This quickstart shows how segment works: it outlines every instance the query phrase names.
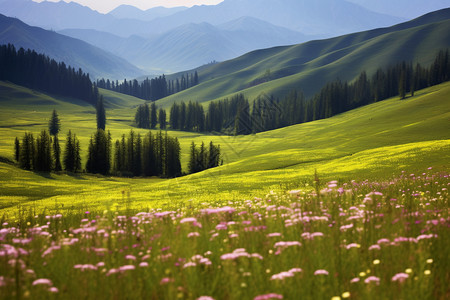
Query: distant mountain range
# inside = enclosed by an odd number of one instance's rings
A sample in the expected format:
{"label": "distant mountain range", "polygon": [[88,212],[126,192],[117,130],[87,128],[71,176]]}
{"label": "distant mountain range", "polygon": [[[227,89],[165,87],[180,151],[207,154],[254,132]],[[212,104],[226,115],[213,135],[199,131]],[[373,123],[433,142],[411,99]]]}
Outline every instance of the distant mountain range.
{"label": "distant mountain range", "polygon": [[137,36],[132,36],[128,38],[124,38],[108,33],[100,32],[93,30],[69,29],[60,31],[59,33],[83,40],[102,49],[107,49],[116,55],[126,58],[135,65],[151,73],[174,72],[190,69],[203,65],[212,61],[224,61],[239,56],[255,49],[260,49],[280,45],[296,44],[312,39],[303,34],[250,17],[244,17],[216,26],[205,23],[196,24],[192,23],[186,24],[153,38],[147,39]]}
{"label": "distant mountain range", "polygon": [[145,11],[123,6],[107,14],[102,14],[73,2],[45,2],[38,3],[31,0],[0,0],[0,13],[10,16],[16,17],[29,24],[55,30],[72,29],[92,29],[108,32],[124,37],[132,35],[140,35],[146,37],[166,32],[183,25],[191,23],[201,23],[205,22],[214,25],[218,25],[244,17],[251,17],[309,35],[333,36],[353,32],[391,25],[403,21],[400,18],[376,13],[344,0],[257,0],[226,0],[216,5],[210,5],[194,6],[187,9],[183,8],[167,9],[156,8]]}
{"label": "distant mountain range", "polygon": [[48,31],[41,28],[28,26],[28,25],[17,19],[0,15],[0,44],[14,44],[17,49],[21,47],[28,49],[32,49],[39,53],[42,53],[58,61],[62,61],[76,69],[81,68],[93,77],[105,77],[119,79],[126,77],[134,77],[143,72],[125,60],[101,49],[91,45],[83,41],[62,35],[52,31]]}
{"label": "distant mountain range", "polygon": [[[122,58],[114,72],[102,69],[96,70],[94,65],[87,64],[85,69],[95,76],[110,74],[115,78],[127,74],[131,77],[139,76],[140,72],[133,64],[149,74],[157,74],[175,72],[194,68],[213,61],[224,61],[254,50],[284,45],[296,44],[310,40],[335,36],[372,29],[391,26],[405,20],[401,17],[407,10],[411,14],[420,10],[417,8],[443,6],[444,0],[428,0],[429,5],[410,5],[420,0],[377,1],[355,0],[226,0],[216,5],[208,5],[170,8],[158,7],[144,11],[130,5],[122,5],[107,14],[103,14],[74,2],[34,2],[30,0],[0,0],[0,13],[17,18],[28,24],[63,34],[86,42]],[[20,30],[16,30],[16,37],[11,30],[2,40],[11,42],[28,40],[28,45],[40,51],[49,51],[49,55],[62,58],[64,45],[58,47],[48,46],[46,50],[44,44],[38,42],[41,36],[22,38]],[[79,59],[74,61],[80,65],[84,59]],[[384,7],[393,7],[389,10],[380,9]],[[118,59],[110,54],[109,59]],[[384,6],[373,3],[383,3]],[[103,63],[103,68],[109,64]]]}
{"label": "distant mountain range", "polygon": [[124,4],[107,14],[102,14],[89,8],[73,2],[34,2],[30,0],[0,0],[0,13],[17,18],[31,25],[58,32],[82,40],[125,59],[150,73],[173,72],[188,69],[214,61],[222,61],[233,58],[253,50],[282,45],[290,45],[316,38],[320,38],[391,25],[400,22],[400,18],[372,12],[358,5],[342,0],[226,0],[217,5],[205,5],[188,8],[184,7],[168,8],[158,7],[144,11]]}
{"label": "distant mountain range", "polygon": [[[312,41],[297,45],[271,48],[253,51],[235,59],[199,69],[200,84],[192,88],[168,97],[158,101],[158,105],[162,107],[169,107],[172,103],[194,99],[200,102],[204,102],[229,97],[239,92],[243,93],[251,100],[262,94],[271,94],[281,98],[293,90],[302,90],[307,98],[312,96],[328,82],[338,79],[345,81],[355,80],[363,70],[370,76],[379,68],[384,68],[391,64],[395,64],[403,61],[422,64],[424,66],[430,65],[439,50],[450,48],[450,9],[444,9],[423,16],[414,20],[389,27],[351,34],[329,39]],[[181,74],[173,74],[174,78]]]}
{"label": "distant mountain range", "polygon": [[108,13],[108,14],[113,16],[119,19],[134,19],[144,21],[151,21],[158,18],[165,17],[169,16],[178,12],[188,9],[187,7],[172,7],[174,8],[158,7],[152,8],[144,11],[137,8],[133,6],[127,5],[121,5],[115,9]]}

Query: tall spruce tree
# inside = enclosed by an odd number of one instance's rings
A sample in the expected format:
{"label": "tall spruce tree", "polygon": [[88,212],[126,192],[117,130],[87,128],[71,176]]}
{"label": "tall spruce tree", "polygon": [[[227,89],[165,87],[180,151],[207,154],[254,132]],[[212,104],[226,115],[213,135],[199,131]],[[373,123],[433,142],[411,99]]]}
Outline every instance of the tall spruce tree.
{"label": "tall spruce tree", "polygon": [[166,112],[165,110],[161,108],[160,110],[159,108],[158,119],[160,125],[160,129],[162,130],[166,129],[167,123],[166,116]]}
{"label": "tall spruce tree", "polygon": [[52,169],[52,142],[51,138],[49,134],[46,130],[43,130],[36,140],[35,162],[34,169],[35,171],[44,172],[50,172]]}
{"label": "tall spruce tree", "polygon": [[151,104],[150,115],[150,127],[151,129],[155,129],[157,124],[157,107],[155,103],[154,102]]}
{"label": "tall spruce tree", "polygon": [[15,145],[14,149],[15,155],[15,159],[18,163],[20,159],[20,142],[18,138],[16,136],[15,141]]}
{"label": "tall spruce tree", "polygon": [[59,144],[59,142],[58,135],[55,135],[53,139],[53,160],[54,162],[53,167],[56,172],[62,171],[61,158],[61,148]]}
{"label": "tall spruce tree", "polygon": [[49,131],[50,135],[55,136],[60,132],[61,128],[61,123],[58,115],[56,111],[57,110],[53,110],[52,115],[49,121]]}
{"label": "tall spruce tree", "polygon": [[103,96],[101,94],[97,102],[96,109],[97,128],[98,129],[105,130],[106,126],[106,114],[104,106]]}
{"label": "tall spruce tree", "polygon": [[75,173],[81,171],[81,163],[80,148],[80,144],[78,139],[74,133],[73,135],[70,129],[67,135],[65,149],[63,159],[64,170]]}
{"label": "tall spruce tree", "polygon": [[28,170],[32,170],[34,166],[35,160],[35,147],[33,134],[31,133],[26,132],[22,140],[22,144],[21,146],[19,160],[19,164],[22,169]]}

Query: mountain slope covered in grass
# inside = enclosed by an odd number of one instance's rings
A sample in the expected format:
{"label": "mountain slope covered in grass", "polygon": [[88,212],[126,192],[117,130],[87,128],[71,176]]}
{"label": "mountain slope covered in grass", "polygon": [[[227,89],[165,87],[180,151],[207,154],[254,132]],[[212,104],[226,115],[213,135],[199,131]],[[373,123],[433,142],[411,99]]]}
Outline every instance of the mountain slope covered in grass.
{"label": "mountain slope covered in grass", "polygon": [[93,77],[107,77],[117,79],[125,77],[133,77],[141,75],[142,71],[125,60],[110,53],[93,46],[85,42],[56,33],[52,31],[48,31],[38,27],[33,27],[26,24],[19,20],[0,15],[0,44],[13,44],[18,50],[21,46],[25,49],[31,49],[48,56],[60,62],[63,62],[77,69],[81,68]]}
{"label": "mountain slope covered in grass", "polygon": [[[210,66],[199,70],[200,84],[190,89],[160,100],[160,105],[167,107],[174,102],[190,100],[204,102],[229,96],[237,92],[242,92],[252,100],[262,93],[273,94],[278,97],[282,97],[293,90],[301,90],[309,98],[328,82],[338,79],[346,81],[352,81],[364,70],[370,77],[378,69],[403,61],[419,63],[425,66],[430,64],[439,50],[450,47],[450,8],[429,14],[417,19],[391,27],[352,34],[330,39],[313,41],[298,45],[272,48],[254,51],[232,60]],[[270,76],[268,82],[254,86],[255,82],[265,77],[269,70]]]}

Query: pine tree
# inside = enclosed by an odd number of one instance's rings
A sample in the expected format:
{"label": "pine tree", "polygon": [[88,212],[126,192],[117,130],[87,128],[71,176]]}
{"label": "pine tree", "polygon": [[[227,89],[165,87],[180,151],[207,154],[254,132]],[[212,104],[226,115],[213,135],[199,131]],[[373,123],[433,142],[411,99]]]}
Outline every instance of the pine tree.
{"label": "pine tree", "polygon": [[36,140],[35,162],[34,169],[40,172],[50,172],[52,169],[52,148],[51,146],[52,142],[49,133],[44,129]]}
{"label": "pine tree", "polygon": [[157,124],[157,108],[155,103],[154,102],[151,104],[150,127],[151,129],[155,129]]}
{"label": "pine tree", "polygon": [[67,135],[65,149],[63,157],[63,163],[65,172],[66,171],[75,173],[81,171],[81,163],[80,148],[80,144],[78,139],[74,133],[73,135],[70,129]]}
{"label": "pine tree", "polygon": [[51,118],[49,122],[49,131],[50,135],[55,136],[60,132],[60,120],[56,111],[57,110],[53,110],[53,112]]}
{"label": "pine tree", "polygon": [[103,96],[101,95],[97,102],[96,109],[97,128],[98,129],[105,130],[106,124],[106,115],[103,100]]}
{"label": "pine tree", "polygon": [[35,157],[35,151],[34,138],[32,134],[30,133],[25,133],[22,142],[19,159],[19,164],[21,168],[26,170],[30,170],[34,167]]}
{"label": "pine tree", "polygon": [[166,112],[163,108],[159,109],[158,119],[159,121],[161,131],[162,130],[166,129],[167,124],[166,117]]}
{"label": "pine tree", "polygon": [[190,153],[190,157],[188,167],[190,175],[191,174],[198,172],[197,157],[198,156],[196,146],[194,142],[191,143]]}
{"label": "pine tree", "polygon": [[53,139],[53,153],[54,167],[54,171],[58,172],[61,171],[62,171],[61,158],[61,149],[59,144],[59,140],[57,135],[55,135]]}
{"label": "pine tree", "polygon": [[20,159],[20,142],[18,138],[16,136],[15,141],[15,159],[18,163]]}

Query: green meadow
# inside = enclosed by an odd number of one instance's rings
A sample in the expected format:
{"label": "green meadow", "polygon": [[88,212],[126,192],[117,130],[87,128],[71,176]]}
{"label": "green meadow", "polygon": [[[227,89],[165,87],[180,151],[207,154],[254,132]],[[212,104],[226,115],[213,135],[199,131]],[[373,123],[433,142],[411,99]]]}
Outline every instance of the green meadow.
{"label": "green meadow", "polygon": [[[229,136],[169,131],[169,135],[178,137],[181,145],[183,170],[186,171],[190,144],[212,141],[221,145],[224,162],[223,166],[195,174],[173,179],[145,178],[123,178],[96,176],[84,174],[42,174],[24,171],[7,162],[0,163],[0,214],[13,216],[21,209],[31,207],[38,212],[46,210],[63,211],[69,210],[100,209],[111,207],[142,209],[180,207],[205,202],[221,205],[234,200],[263,196],[272,191],[283,191],[300,188],[312,189],[315,171],[322,183],[331,180],[342,180],[387,179],[404,171],[412,173],[432,167],[436,170],[448,170],[450,159],[450,82],[419,91],[412,97],[402,100],[395,98],[372,104],[331,118],[248,136]],[[0,82],[0,155],[4,161],[13,160],[13,145],[15,137],[20,137],[27,131],[37,134],[46,127],[53,109],[57,109],[62,125],[60,139],[64,150],[65,135],[69,129],[76,133],[80,139],[82,148],[82,159],[86,160],[88,140],[95,129],[95,108],[77,100],[63,99],[43,94],[5,82]],[[107,128],[111,133],[114,140],[133,129],[138,133],[145,134],[146,130],[131,127],[136,106],[145,102],[139,99],[101,90],[106,100]]]}

